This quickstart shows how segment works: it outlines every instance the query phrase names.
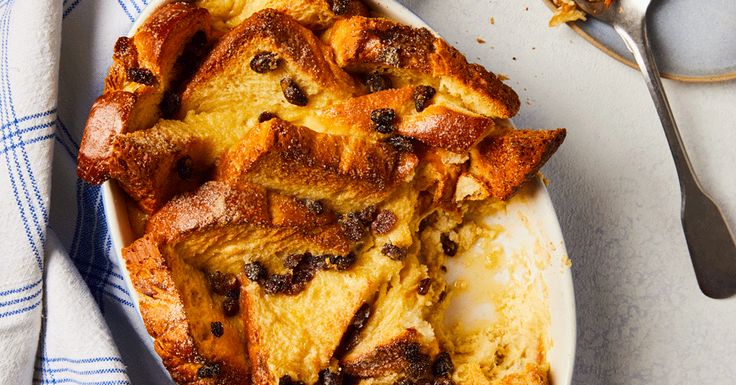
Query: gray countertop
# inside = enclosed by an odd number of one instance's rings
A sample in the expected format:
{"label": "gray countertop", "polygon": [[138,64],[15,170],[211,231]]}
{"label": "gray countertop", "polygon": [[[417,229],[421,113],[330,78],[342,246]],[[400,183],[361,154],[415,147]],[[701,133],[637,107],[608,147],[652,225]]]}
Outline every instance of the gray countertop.
{"label": "gray countertop", "polygon": [[[551,180],[550,190],[572,260],[577,305],[578,339],[574,384],[736,384],[736,298],[718,301],[706,298],[698,290],[680,223],[680,196],[675,171],[654,107],[638,73],[603,54],[565,26],[552,29],[546,25],[551,13],[541,0],[518,1],[500,0],[403,0],[405,4],[469,57],[495,72],[505,74],[522,99],[522,110],[514,120],[518,127],[568,127],[568,139],[543,171]],[[736,223],[736,81],[712,84],[688,84],[665,81],[667,92],[693,162],[706,189],[722,205],[733,228]]]}

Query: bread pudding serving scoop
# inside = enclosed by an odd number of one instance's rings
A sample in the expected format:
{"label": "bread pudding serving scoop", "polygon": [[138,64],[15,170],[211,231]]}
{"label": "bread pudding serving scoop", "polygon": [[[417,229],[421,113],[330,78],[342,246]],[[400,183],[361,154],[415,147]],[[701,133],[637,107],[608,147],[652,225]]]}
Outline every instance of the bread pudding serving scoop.
{"label": "bread pudding serving scoop", "polygon": [[[174,381],[181,384],[417,384],[545,384],[549,383],[550,318],[546,284],[541,273],[552,262],[520,252],[505,254],[501,241],[516,233],[486,219],[503,216],[534,193],[539,170],[564,141],[566,130],[515,130],[508,121],[520,109],[518,95],[491,72],[467,61],[463,55],[428,29],[412,27],[372,13],[369,6],[357,0],[203,0],[166,2],[154,10],[130,36],[118,39],[103,93],[91,108],[79,156],[78,174],[91,184],[112,183],[122,190],[132,233],[121,252],[154,348]],[[485,322],[458,322],[459,307],[472,302],[496,304],[493,311],[476,304],[468,313],[484,312]]]}

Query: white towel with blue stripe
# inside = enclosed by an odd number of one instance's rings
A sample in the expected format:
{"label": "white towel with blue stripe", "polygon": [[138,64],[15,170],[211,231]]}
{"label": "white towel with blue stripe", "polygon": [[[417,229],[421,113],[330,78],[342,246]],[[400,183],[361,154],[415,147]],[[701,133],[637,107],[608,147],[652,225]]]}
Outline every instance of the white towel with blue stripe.
{"label": "white towel with blue stripe", "polygon": [[99,187],[86,184],[76,177],[76,156],[89,107],[102,90],[104,76],[111,61],[111,51],[116,38],[125,34],[149,0],[0,0],[0,116],[2,143],[0,150],[0,316],[0,385],[39,384],[142,384],[163,385],[172,383],[152,349],[150,340],[134,307],[107,230]]}

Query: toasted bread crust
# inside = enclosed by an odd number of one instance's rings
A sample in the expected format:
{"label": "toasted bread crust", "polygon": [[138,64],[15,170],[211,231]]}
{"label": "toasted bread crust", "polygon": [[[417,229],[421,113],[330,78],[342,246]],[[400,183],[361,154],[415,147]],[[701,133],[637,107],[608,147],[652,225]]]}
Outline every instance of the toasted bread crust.
{"label": "toasted bread crust", "polygon": [[[184,2],[173,2],[160,7],[140,28],[132,38],[119,38],[113,62],[105,82],[105,92],[94,103],[87,121],[78,157],[78,174],[82,179],[95,184],[102,183],[110,177],[110,160],[114,138],[122,134],[150,127],[160,118],[160,105],[164,93],[174,79],[174,68],[177,60],[184,51],[187,44],[198,31],[202,31],[206,37],[210,35],[210,18],[207,11]],[[149,71],[153,75],[152,84],[142,84],[128,79],[128,70],[141,69]]]}
{"label": "toasted bread crust", "polygon": [[260,10],[270,8],[287,14],[295,19],[308,28],[318,30],[327,29],[337,18],[358,15],[368,16],[368,10],[360,0],[350,0],[342,2],[335,7],[335,2],[328,0],[252,0],[239,3],[233,0],[198,0],[196,4],[211,11],[215,20],[215,24],[218,29],[225,30],[237,25],[254,13]]}
{"label": "toasted bread crust", "polygon": [[440,38],[435,37],[428,29],[411,27],[386,19],[357,16],[337,21],[323,38],[333,49],[338,64],[350,71],[366,72],[379,70],[398,75],[415,75],[402,77],[411,79],[423,75],[433,77],[439,82],[445,82],[460,89],[459,93],[468,93],[466,107],[478,113],[497,118],[507,118],[516,114],[520,106],[519,98],[513,90],[498,79],[495,75],[476,64],[469,64],[463,55]]}
{"label": "toasted bread crust", "polygon": [[198,91],[203,88],[210,79],[217,76],[236,60],[248,61],[252,58],[243,58],[244,54],[253,48],[254,43],[265,50],[272,48],[277,50],[282,59],[295,67],[295,71],[306,74],[322,88],[331,90],[337,95],[348,96],[360,93],[361,90],[352,78],[335,65],[328,52],[313,33],[285,14],[272,9],[265,9],[254,14],[224,36],[195,74],[182,96],[183,111],[198,110],[198,105],[194,99]]}
{"label": "toasted bread crust", "polygon": [[264,188],[253,185],[242,183],[235,188],[224,183],[212,181],[206,183],[196,191],[175,198],[149,219],[146,232],[156,234],[168,243],[175,243],[193,233],[203,233],[214,229],[238,226],[250,226],[263,229],[276,228],[284,234],[283,239],[288,236],[314,244],[317,252],[343,254],[350,252],[352,243],[335,221],[334,213],[326,212],[318,215],[310,212],[303,202],[291,197],[269,192]]}
{"label": "toasted bread crust", "polygon": [[215,179],[222,180],[234,185],[245,183],[257,183],[269,188],[318,200],[324,200],[341,209],[348,207],[358,209],[385,199],[394,189],[412,177],[417,160],[415,154],[399,152],[387,144],[369,142],[344,136],[336,136],[316,132],[304,127],[298,127],[277,118],[261,124],[222,157],[216,171]]}
{"label": "toasted bread crust", "polygon": [[494,131],[495,125],[492,119],[446,104],[432,104],[420,112],[416,110],[414,98],[415,87],[410,86],[386,90],[345,100],[317,113],[318,117],[338,130],[344,130],[344,134],[363,136],[377,140],[385,136],[378,133],[371,119],[371,111],[388,107],[396,112],[398,118],[395,123],[396,133],[416,139],[430,146],[441,148],[460,153],[464,153],[484,136]]}
{"label": "toasted bread crust", "polygon": [[[123,250],[123,256],[139,298],[139,307],[147,329],[154,341],[154,347],[174,380],[180,384],[204,385],[246,383],[249,375],[249,366],[243,356],[231,356],[223,360],[215,361],[203,355],[191,333],[189,320],[182,299],[172,276],[169,263],[161,252],[161,244],[154,235],[148,234]],[[219,365],[220,375],[216,378],[198,378],[197,371],[206,363]],[[231,332],[223,337],[230,340],[222,344],[243,344],[237,333]]]}
{"label": "toasted bread crust", "polygon": [[488,191],[489,196],[502,200],[507,200],[525,183],[535,176],[539,170],[559,147],[567,134],[565,129],[557,129],[555,130],[515,130],[499,136],[490,136],[479,143],[477,147],[470,150],[470,163],[469,174],[484,184]]}
{"label": "toasted bread crust", "polygon": [[128,126],[131,122],[130,116],[135,107],[137,96],[133,93],[122,91],[116,91],[101,95],[95,102],[92,107],[87,121],[79,151],[77,173],[79,177],[90,183],[97,184],[101,183],[109,178],[109,166],[110,158],[113,152],[113,141],[116,136],[129,130]]}
{"label": "toasted bread crust", "polygon": [[[406,329],[402,334],[397,336],[389,343],[381,346],[377,349],[365,355],[357,357],[353,357],[349,360],[343,360],[341,363],[345,371],[351,375],[364,378],[373,377],[381,377],[392,373],[409,374],[413,379],[428,374],[429,364],[427,361],[423,362],[417,362],[417,358],[422,359],[422,357],[413,357],[411,353],[412,345],[416,345],[419,335],[416,330],[410,329]],[[425,368],[418,371],[412,368]]]}

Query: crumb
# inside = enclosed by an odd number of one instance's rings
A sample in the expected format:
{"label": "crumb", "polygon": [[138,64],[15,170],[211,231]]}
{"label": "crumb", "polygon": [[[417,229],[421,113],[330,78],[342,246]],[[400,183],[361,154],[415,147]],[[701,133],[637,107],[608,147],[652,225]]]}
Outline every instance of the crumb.
{"label": "crumb", "polygon": [[507,75],[499,73],[498,75],[497,73],[497,78],[501,81],[509,80],[509,77]]}
{"label": "crumb", "polygon": [[528,11],[529,9],[529,8],[527,5],[525,8],[525,11]]}
{"label": "crumb", "polygon": [[530,49],[534,50],[537,48],[533,47]]}
{"label": "crumb", "polygon": [[526,105],[530,105],[532,104],[529,98],[528,99],[527,97],[525,101]]}
{"label": "crumb", "polygon": [[481,44],[485,44],[486,42],[485,40],[480,37],[477,37],[476,39],[477,43]]}
{"label": "crumb", "polygon": [[570,258],[566,255],[565,254],[562,258],[562,264],[563,266],[568,268],[572,266],[572,262]]}
{"label": "crumb", "polygon": [[516,61],[518,59],[516,57],[512,57],[512,60]]}
{"label": "crumb", "polygon": [[490,19],[490,24],[493,25],[495,24],[495,20],[493,16],[491,16]]}
{"label": "crumb", "polygon": [[548,187],[550,184],[550,180],[544,175],[540,172],[539,175],[541,178],[544,184]]}

